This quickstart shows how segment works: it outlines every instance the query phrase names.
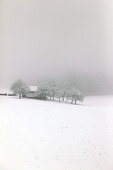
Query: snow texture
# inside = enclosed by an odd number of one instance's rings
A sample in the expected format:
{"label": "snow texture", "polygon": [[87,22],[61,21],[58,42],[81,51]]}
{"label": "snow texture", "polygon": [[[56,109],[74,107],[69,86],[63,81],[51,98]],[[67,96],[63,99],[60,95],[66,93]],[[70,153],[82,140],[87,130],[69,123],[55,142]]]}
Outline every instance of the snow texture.
{"label": "snow texture", "polygon": [[87,97],[84,103],[76,105],[66,104],[54,102],[34,100],[30,99],[19,99],[12,97],[5,97],[1,96],[0,99],[0,170],[113,170],[113,96]]}

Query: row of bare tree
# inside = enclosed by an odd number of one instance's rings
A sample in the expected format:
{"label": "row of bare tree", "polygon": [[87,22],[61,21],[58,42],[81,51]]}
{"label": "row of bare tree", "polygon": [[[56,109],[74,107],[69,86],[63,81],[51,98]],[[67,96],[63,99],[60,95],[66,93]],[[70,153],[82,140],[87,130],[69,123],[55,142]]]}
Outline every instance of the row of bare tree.
{"label": "row of bare tree", "polygon": [[63,102],[67,102],[71,101],[72,104],[74,101],[75,105],[77,101],[83,102],[84,98],[84,95],[78,90],[77,90],[75,86],[72,86],[67,83],[61,83],[53,81],[41,81],[37,86],[37,91],[31,93],[29,88],[24,81],[20,80],[18,80],[12,85],[11,90],[12,90],[14,94],[19,96],[19,98],[25,97],[38,99],[43,100],[48,100],[46,99],[53,100],[58,100],[60,104],[61,100]]}

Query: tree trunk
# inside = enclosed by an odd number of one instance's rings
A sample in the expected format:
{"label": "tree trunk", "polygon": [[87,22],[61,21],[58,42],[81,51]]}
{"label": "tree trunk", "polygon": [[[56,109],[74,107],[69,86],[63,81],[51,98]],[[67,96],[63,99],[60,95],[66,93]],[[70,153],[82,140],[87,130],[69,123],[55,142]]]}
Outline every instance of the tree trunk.
{"label": "tree trunk", "polygon": [[68,98],[66,98],[66,102],[68,102]]}
{"label": "tree trunk", "polygon": [[76,99],[75,101],[75,106],[76,104]]}
{"label": "tree trunk", "polygon": [[72,99],[71,104],[73,104],[73,100]]}
{"label": "tree trunk", "polygon": [[59,104],[60,102],[60,97],[59,99]]}
{"label": "tree trunk", "polygon": [[54,100],[54,95],[53,97],[53,102]]}
{"label": "tree trunk", "polygon": [[19,99],[23,98],[22,97],[21,92],[19,95]]}

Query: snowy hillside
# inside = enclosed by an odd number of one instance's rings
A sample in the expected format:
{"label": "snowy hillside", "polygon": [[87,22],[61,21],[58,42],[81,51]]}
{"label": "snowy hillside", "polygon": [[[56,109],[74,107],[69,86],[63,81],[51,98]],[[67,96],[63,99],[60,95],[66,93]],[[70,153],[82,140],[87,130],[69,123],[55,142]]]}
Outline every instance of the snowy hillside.
{"label": "snowy hillside", "polygon": [[107,97],[87,97],[84,103],[79,105],[63,104],[55,103],[47,101],[42,101],[27,99],[22,99],[20,100],[13,97],[0,97],[0,170],[113,170],[113,96]]}

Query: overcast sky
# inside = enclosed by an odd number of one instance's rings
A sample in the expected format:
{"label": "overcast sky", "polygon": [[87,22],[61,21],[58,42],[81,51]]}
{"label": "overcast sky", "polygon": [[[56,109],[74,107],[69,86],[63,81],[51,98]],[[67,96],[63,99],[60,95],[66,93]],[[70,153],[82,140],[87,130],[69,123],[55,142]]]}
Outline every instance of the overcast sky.
{"label": "overcast sky", "polygon": [[[1,86],[6,86],[11,84],[15,79],[22,78],[30,84],[35,84],[40,77],[64,75],[68,74],[75,74],[75,77],[79,77],[81,79],[87,80],[84,85],[85,87],[90,81],[91,90],[94,85],[94,83],[96,88],[99,86],[105,86],[112,90],[113,74],[113,0],[0,0],[0,47],[0,62]],[[107,81],[106,85],[105,84],[106,80]]]}

